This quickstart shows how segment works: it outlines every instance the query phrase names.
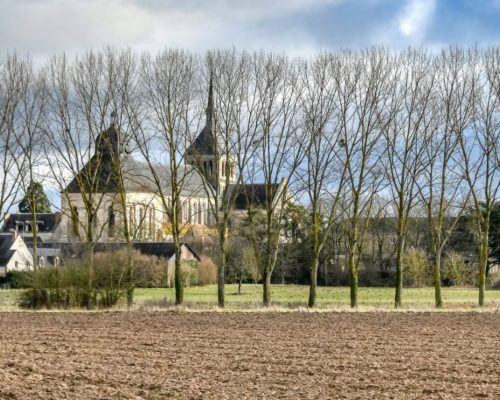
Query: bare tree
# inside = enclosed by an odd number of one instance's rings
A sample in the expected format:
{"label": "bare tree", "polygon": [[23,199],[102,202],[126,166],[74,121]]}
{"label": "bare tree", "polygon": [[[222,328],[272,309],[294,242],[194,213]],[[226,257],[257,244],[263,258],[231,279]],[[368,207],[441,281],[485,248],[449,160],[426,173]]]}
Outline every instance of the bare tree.
{"label": "bare tree", "polygon": [[[61,193],[61,212],[70,226],[62,226],[69,240],[80,240],[85,244],[88,266],[88,283],[90,292],[93,276],[93,249],[106,227],[107,216],[99,212],[102,204],[114,195],[109,185],[113,185],[111,154],[105,132],[112,122],[111,117],[114,105],[112,91],[109,86],[113,79],[111,75],[114,71],[108,67],[106,58],[103,53],[90,52],[81,57],[76,57],[74,64],[69,64],[65,56],[52,58],[45,71],[47,82],[46,103],[48,111],[44,128],[45,134],[46,153],[53,178]],[[90,296],[87,300],[87,306],[93,305]]]}
{"label": "bare tree", "polygon": [[130,205],[127,198],[127,193],[130,180],[136,181],[140,179],[147,180],[146,176],[138,176],[138,171],[132,171],[134,165],[128,162],[130,157],[128,153],[132,151],[133,136],[131,124],[129,120],[129,110],[136,108],[140,98],[138,94],[138,82],[137,63],[134,55],[130,50],[120,51],[108,48],[103,52],[107,74],[112,106],[111,119],[111,125],[102,136],[103,141],[110,150],[109,154],[110,158],[110,190],[114,191],[114,196],[107,204],[107,222],[109,229],[108,236],[123,239],[126,244],[126,250],[125,283],[127,295],[127,305],[130,309],[133,303],[135,284],[133,251],[132,244],[145,222],[146,213],[143,214],[141,219],[135,227],[131,225],[130,214]]}
{"label": "bare tree", "polygon": [[[254,156],[245,169],[245,178],[250,184],[244,185],[243,192],[246,199],[249,235],[258,265],[260,265],[263,283],[263,304],[268,307],[271,302],[270,286],[272,273],[276,264],[281,237],[281,231],[286,202],[290,199],[289,189],[294,183],[295,173],[303,158],[303,147],[298,145],[300,136],[299,126],[301,85],[298,76],[298,63],[287,59],[286,57],[259,53],[253,56],[252,65],[254,77],[254,95],[260,106],[257,113],[256,127],[258,131],[253,144],[255,148]],[[263,219],[258,218],[259,213],[263,213]],[[263,229],[258,229],[261,224]]]}
{"label": "bare tree", "polygon": [[24,160],[24,155],[21,150],[15,133],[16,116],[19,109],[21,100],[22,84],[25,79],[25,62],[16,55],[11,55],[0,58],[0,155],[1,159],[0,180],[0,211],[3,216],[17,200],[19,186],[18,184],[21,178],[21,171],[18,166],[23,166]]}
{"label": "bare tree", "polygon": [[469,129],[461,129],[457,130],[460,145],[461,155],[460,166],[471,193],[474,225],[479,257],[479,305],[484,306],[485,296],[486,275],[488,266],[490,220],[491,214],[500,190],[500,152],[499,148],[500,136],[500,99],[498,90],[500,56],[497,48],[482,52],[476,49],[469,49],[467,56],[467,74],[470,78],[470,87],[473,106],[472,119]]}
{"label": "bare tree", "polygon": [[384,138],[383,133],[391,121],[392,115],[388,106],[391,96],[391,86],[387,84],[392,81],[394,70],[393,60],[387,51],[377,48],[373,48],[368,51],[357,54],[344,53],[341,61],[342,67],[336,79],[340,95],[339,106],[341,133],[342,159],[347,166],[346,181],[346,197],[343,202],[347,207],[344,211],[347,219],[345,224],[347,253],[350,276],[350,307],[357,307],[358,289],[358,271],[375,195],[384,186],[384,171],[381,163],[385,154]]}
{"label": "bare tree", "polygon": [[396,84],[395,90],[392,95],[394,117],[384,133],[387,148],[386,159],[389,182],[397,221],[396,244],[396,276],[395,307],[401,307],[402,303],[403,271],[403,257],[405,252],[409,218],[412,210],[418,198],[416,182],[425,167],[424,152],[432,123],[435,116],[432,110],[432,90],[435,83],[435,76],[427,71],[431,60],[428,54],[421,50],[410,50],[398,56]]}
{"label": "bare tree", "polygon": [[175,282],[176,304],[180,305],[183,301],[183,284],[181,270],[181,235],[184,224],[190,222],[191,215],[183,215],[183,211],[191,195],[203,189],[193,183],[196,172],[185,165],[186,145],[191,138],[197,116],[193,111],[196,98],[196,58],[184,51],[165,50],[153,58],[146,55],[142,58],[140,68],[140,79],[143,107],[129,108],[129,115],[136,144],[150,171],[152,180],[157,190],[157,194],[168,220],[175,248]]}
{"label": "bare tree", "polygon": [[[252,78],[251,57],[245,53],[239,54],[233,51],[217,51],[208,54],[206,64],[209,86],[208,103],[206,113],[206,126],[193,142],[188,151],[189,160],[197,169],[201,177],[213,220],[213,226],[217,229],[219,253],[218,274],[218,306],[224,308],[224,291],[225,277],[229,254],[228,231],[233,214],[235,199],[240,193],[240,189],[243,182],[243,172],[252,156],[254,151],[253,145],[257,131],[256,126],[258,103],[251,95]],[[212,151],[204,149],[203,142],[207,142]]]}
{"label": "bare tree", "polygon": [[468,201],[468,192],[464,186],[464,178],[457,158],[459,150],[459,138],[467,128],[471,110],[470,93],[470,83],[465,56],[461,49],[450,49],[434,59],[433,71],[437,76],[435,83],[435,104],[438,114],[433,120],[433,126],[429,130],[430,137],[425,148],[426,168],[418,183],[421,200],[426,210],[427,222],[430,240],[430,248],[433,267],[433,277],[435,289],[435,307],[442,307],[441,286],[441,275],[442,253],[458,220]]}
{"label": "bare tree", "polygon": [[44,173],[39,169],[44,168],[43,162],[42,133],[44,118],[45,83],[42,73],[35,71],[29,59],[24,59],[19,66],[20,73],[18,77],[19,91],[19,100],[13,128],[19,150],[23,155],[15,158],[20,179],[19,183],[23,190],[31,212],[32,253],[35,270],[38,266],[37,242],[38,238],[37,212],[38,194],[34,189],[35,182],[44,182]]}
{"label": "bare tree", "polygon": [[298,180],[303,187],[307,198],[310,214],[310,224],[312,247],[312,259],[309,267],[310,275],[310,284],[308,306],[314,308],[316,300],[317,277],[321,253],[330,234],[333,224],[338,221],[339,213],[339,203],[342,199],[344,182],[346,177],[347,165],[344,158],[339,155],[341,148],[339,144],[342,138],[339,125],[341,120],[336,114],[337,110],[337,99],[339,87],[334,84],[336,75],[340,72],[339,62],[335,59],[335,55],[322,54],[316,57],[312,62],[303,64],[302,77],[304,81],[303,107],[304,119],[304,137],[301,143],[304,148],[304,161],[298,170]]}

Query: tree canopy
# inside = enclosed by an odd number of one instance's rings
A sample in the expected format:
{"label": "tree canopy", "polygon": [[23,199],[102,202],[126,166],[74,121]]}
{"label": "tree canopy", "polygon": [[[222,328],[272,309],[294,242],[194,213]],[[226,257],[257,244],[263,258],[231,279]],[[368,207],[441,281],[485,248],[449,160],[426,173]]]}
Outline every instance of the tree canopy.
{"label": "tree canopy", "polygon": [[[19,204],[19,212],[24,213],[31,213],[34,211],[37,213],[51,213],[50,203],[41,183],[37,182],[31,182],[28,187],[26,192],[23,198]],[[35,210],[31,209],[33,204],[35,205]]]}

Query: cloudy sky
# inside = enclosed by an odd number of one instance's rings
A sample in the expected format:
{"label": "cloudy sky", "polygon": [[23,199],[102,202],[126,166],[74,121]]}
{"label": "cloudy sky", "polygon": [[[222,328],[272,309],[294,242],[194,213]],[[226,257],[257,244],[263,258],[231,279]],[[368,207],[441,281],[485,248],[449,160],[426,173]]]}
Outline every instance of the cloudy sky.
{"label": "cloudy sky", "polygon": [[500,44],[500,0],[0,0],[0,54],[12,51],[29,53],[38,60],[63,51],[71,54],[92,48],[101,48],[106,45],[128,46],[137,50],[155,50],[166,47],[180,47],[199,52],[218,47],[253,50],[262,49],[292,54],[311,54],[321,49],[342,48],[358,48],[380,43],[398,50],[409,45],[424,46],[434,49],[453,44],[477,44],[482,46]]}

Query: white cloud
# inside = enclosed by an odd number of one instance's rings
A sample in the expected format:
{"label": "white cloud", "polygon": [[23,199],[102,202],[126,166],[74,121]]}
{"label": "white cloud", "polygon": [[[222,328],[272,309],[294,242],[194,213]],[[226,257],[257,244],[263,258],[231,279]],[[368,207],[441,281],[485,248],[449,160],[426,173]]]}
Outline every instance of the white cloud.
{"label": "white cloud", "polygon": [[38,0],[0,0],[0,52],[15,50],[41,58],[60,52],[77,53],[90,48],[100,48],[106,45],[127,46],[140,50],[156,50],[166,47],[179,47],[199,51],[217,47],[231,47],[273,50],[286,52],[314,48],[315,40],[307,31],[292,24],[280,24],[274,22],[290,16],[311,11],[331,3],[338,3],[344,0],[255,0],[251,2],[244,0]]}
{"label": "white cloud", "polygon": [[410,38],[421,39],[425,37],[427,27],[433,18],[436,4],[434,0],[409,0],[407,2],[398,18],[398,22],[399,32],[404,36]]}

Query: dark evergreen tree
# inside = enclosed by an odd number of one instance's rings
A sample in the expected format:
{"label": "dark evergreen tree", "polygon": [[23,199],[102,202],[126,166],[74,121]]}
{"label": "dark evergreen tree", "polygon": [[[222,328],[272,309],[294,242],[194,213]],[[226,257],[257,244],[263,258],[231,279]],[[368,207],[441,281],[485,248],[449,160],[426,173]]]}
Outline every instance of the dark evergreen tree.
{"label": "dark evergreen tree", "polygon": [[38,182],[33,181],[29,185],[25,194],[25,195],[19,204],[19,212],[24,213],[33,213],[32,207],[33,203],[35,206],[35,213],[50,213],[51,211],[50,204],[47,196],[43,189],[43,186]]}

